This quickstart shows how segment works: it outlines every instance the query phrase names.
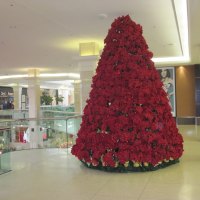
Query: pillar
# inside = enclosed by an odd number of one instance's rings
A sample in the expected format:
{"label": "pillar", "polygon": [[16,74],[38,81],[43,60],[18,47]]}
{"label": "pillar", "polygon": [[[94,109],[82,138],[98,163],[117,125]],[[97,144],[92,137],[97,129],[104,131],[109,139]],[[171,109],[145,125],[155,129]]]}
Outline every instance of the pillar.
{"label": "pillar", "polygon": [[21,108],[21,89],[18,84],[14,86],[13,85],[14,99],[14,103],[13,101],[14,105],[14,109],[16,110],[20,110]]}
{"label": "pillar", "polygon": [[81,85],[80,80],[76,81],[74,81],[74,96],[73,94],[74,98],[74,102],[75,112],[81,113],[81,87],[80,89]]}
{"label": "pillar", "polygon": [[[83,113],[83,110],[86,104],[86,102],[89,97],[89,93],[91,90],[92,78],[96,69],[97,62],[98,58],[98,56],[83,56],[85,57],[80,57],[78,61],[78,66],[80,70],[80,85],[76,85],[75,89],[74,87],[75,92],[74,97],[75,101],[75,105],[77,105],[77,101],[81,101],[80,102],[79,105],[80,109],[80,113]],[[77,88],[78,86],[79,88],[79,89]],[[78,93],[79,91],[79,95]],[[79,100],[78,99],[79,97]]]}
{"label": "pillar", "polygon": [[80,43],[79,46],[79,55],[80,55],[77,60],[78,62],[78,67],[80,71],[80,83],[75,83],[74,90],[75,110],[79,112],[79,110],[82,115],[83,111],[83,110],[86,104],[86,102],[89,97],[89,93],[91,90],[91,88],[92,78],[95,72],[97,64],[99,52],[99,45],[95,42],[90,41],[92,42]]}
{"label": "pillar", "polygon": [[93,71],[83,71],[80,73],[81,83],[81,89],[80,87],[81,91],[81,111],[83,111],[83,110],[86,105],[87,98],[88,100],[89,98],[89,94],[91,90],[92,78],[94,74]]}
{"label": "pillar", "polygon": [[39,73],[39,69],[29,69],[28,87],[29,111],[29,118],[33,118],[33,120],[30,119],[29,124],[29,128],[30,144],[30,148],[35,148],[42,147],[43,145],[43,141],[42,136],[40,132],[39,120],[40,114],[40,92]]}

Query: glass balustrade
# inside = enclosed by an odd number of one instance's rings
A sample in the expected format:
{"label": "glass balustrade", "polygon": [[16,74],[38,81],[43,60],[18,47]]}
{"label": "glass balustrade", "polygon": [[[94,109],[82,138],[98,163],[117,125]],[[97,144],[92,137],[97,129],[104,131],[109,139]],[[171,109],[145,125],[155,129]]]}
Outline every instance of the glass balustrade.
{"label": "glass balustrade", "polygon": [[5,173],[9,171],[10,171],[10,147],[11,137],[11,133],[10,126],[1,126],[0,129],[0,174]]}
{"label": "glass balustrade", "polygon": [[[40,117],[52,117],[50,118],[59,117],[64,117],[77,115],[80,113],[74,112],[74,106],[63,106],[57,105],[55,106],[41,106],[40,109]],[[28,109],[24,110],[14,110],[10,109],[12,110],[0,110],[0,119],[22,119],[29,118],[29,116]]]}
{"label": "glass balustrade", "polygon": [[0,110],[0,119],[19,119],[28,118],[28,110]]}
{"label": "glass balustrade", "polygon": [[75,142],[76,136],[77,138],[77,133],[80,127],[81,119],[82,115],[75,115],[77,116],[46,118],[40,118],[39,120],[26,118],[27,119],[5,120],[0,120],[0,174],[6,172],[10,170],[10,151],[22,150],[26,150],[36,148],[64,148],[69,149]]}

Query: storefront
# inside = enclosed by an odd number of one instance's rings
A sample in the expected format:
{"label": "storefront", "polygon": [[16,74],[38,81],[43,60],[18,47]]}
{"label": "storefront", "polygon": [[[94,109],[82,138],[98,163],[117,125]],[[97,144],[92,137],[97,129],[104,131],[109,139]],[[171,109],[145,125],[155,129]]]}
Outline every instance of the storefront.
{"label": "storefront", "polygon": [[14,104],[13,106],[14,99],[14,95],[13,88],[9,87],[0,87],[0,109],[3,110],[10,109],[14,109]]}

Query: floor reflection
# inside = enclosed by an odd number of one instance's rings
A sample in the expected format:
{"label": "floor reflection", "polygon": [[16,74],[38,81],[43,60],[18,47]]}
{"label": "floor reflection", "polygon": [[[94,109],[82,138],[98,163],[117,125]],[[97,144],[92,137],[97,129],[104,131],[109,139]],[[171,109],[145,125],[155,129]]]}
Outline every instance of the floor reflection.
{"label": "floor reflection", "polygon": [[176,126],[178,127],[180,133],[183,135],[184,139],[189,140],[200,140],[200,125],[180,125]]}

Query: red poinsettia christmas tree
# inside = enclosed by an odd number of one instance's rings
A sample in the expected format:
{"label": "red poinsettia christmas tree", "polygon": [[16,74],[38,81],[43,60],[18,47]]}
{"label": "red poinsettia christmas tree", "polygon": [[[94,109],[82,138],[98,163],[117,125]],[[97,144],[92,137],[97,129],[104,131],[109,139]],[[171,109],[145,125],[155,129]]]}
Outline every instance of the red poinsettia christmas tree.
{"label": "red poinsettia christmas tree", "polygon": [[112,24],[107,36],[104,41],[105,46],[97,67],[96,74],[93,78],[92,85],[92,89],[90,93],[90,97],[84,110],[81,127],[78,133],[78,137],[75,144],[72,149],[72,154],[76,156],[85,164],[89,167],[106,170],[119,171],[143,171],[154,170],[177,162],[183,152],[183,140],[177,129],[175,121],[172,116],[167,95],[163,89],[163,85],[151,59],[153,55],[149,50],[145,40],[142,35],[142,27],[135,23],[128,15],[117,18]]}

